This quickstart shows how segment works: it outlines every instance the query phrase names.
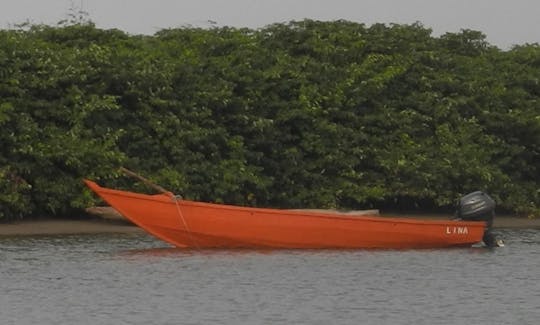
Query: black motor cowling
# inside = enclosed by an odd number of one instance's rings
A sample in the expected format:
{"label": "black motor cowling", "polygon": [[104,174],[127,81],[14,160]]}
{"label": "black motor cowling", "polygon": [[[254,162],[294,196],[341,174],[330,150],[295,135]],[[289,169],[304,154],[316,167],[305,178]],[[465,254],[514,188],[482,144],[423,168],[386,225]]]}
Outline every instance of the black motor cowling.
{"label": "black motor cowling", "polygon": [[459,199],[456,212],[459,219],[470,221],[485,221],[487,225],[483,238],[484,243],[489,247],[494,247],[502,245],[502,242],[498,241],[492,231],[493,220],[495,215],[495,210],[496,202],[487,194],[480,191],[476,191],[466,195]]}
{"label": "black motor cowling", "polygon": [[464,196],[459,200],[457,210],[457,215],[460,219],[474,221],[487,221],[490,226],[493,220],[495,207],[496,205],[494,200],[490,196],[483,192],[479,191],[475,191]]}

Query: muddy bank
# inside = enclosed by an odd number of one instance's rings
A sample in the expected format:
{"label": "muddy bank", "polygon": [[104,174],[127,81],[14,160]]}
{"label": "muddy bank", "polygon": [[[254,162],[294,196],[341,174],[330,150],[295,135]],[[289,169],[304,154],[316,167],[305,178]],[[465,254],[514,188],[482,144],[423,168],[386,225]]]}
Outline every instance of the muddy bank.
{"label": "muddy bank", "polygon": [[0,236],[38,235],[60,235],[83,234],[116,233],[143,233],[142,229],[127,222],[118,221],[114,222],[105,220],[93,219],[91,220],[51,220],[29,221],[24,221],[4,224],[0,224]]}
{"label": "muddy bank", "polygon": [[[107,215],[107,218],[96,218],[85,220],[54,220],[24,221],[4,224],[0,224],[0,236],[31,235],[52,235],[85,234],[114,233],[140,233],[144,232],[142,229],[132,224],[121,216],[112,217]],[[540,229],[540,219],[531,219],[505,216],[495,218],[494,228],[501,229]],[[438,215],[434,216],[430,215],[417,215],[413,218],[426,219],[448,219],[449,216]]]}

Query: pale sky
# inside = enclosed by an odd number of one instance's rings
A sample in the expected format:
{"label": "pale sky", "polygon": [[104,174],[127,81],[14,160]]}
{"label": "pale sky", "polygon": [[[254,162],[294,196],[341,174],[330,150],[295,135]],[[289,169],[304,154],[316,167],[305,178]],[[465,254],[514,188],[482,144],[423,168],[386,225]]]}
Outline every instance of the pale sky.
{"label": "pale sky", "polygon": [[0,28],[5,29],[26,21],[54,25],[59,21],[67,17],[70,7],[80,8],[89,13],[89,17],[100,28],[116,28],[132,34],[152,34],[161,29],[187,26],[210,27],[214,21],[217,26],[226,26],[260,28],[273,23],[285,22],[307,18],[325,21],[343,19],[370,25],[374,23],[413,23],[417,21],[432,29],[435,37],[447,32],[458,32],[462,29],[478,30],[487,35],[488,42],[502,49],[508,49],[514,44],[540,43],[540,0],[0,0]]}

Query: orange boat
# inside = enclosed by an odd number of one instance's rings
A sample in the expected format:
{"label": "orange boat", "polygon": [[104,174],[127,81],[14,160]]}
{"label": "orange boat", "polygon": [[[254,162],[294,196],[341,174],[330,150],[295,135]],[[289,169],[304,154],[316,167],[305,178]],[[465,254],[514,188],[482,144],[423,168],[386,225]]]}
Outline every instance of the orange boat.
{"label": "orange boat", "polygon": [[[463,215],[469,213],[470,220],[421,220],[409,218],[396,218],[373,216],[356,216],[319,212],[245,207],[198,202],[180,199],[170,192],[164,194],[148,195],[106,188],[102,187],[90,180],[85,180],[86,185],[126,218],[156,237],[178,247],[195,248],[278,248],[313,249],[331,248],[342,249],[375,248],[393,249],[416,248],[469,247],[484,240],[489,247],[493,239],[490,230],[493,206],[488,202],[479,202],[485,197],[475,197],[464,204]],[[491,217],[478,217],[480,211],[484,215],[491,213]]]}

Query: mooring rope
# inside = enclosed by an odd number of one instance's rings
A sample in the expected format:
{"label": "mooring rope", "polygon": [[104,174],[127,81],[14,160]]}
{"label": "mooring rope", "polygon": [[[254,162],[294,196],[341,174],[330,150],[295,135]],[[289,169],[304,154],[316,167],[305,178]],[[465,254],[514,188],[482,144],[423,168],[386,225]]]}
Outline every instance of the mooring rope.
{"label": "mooring rope", "polygon": [[158,185],[147,179],[128,169],[124,167],[120,167],[120,171],[124,172],[128,176],[135,178],[142,182],[148,186],[170,197],[175,203],[177,211],[184,226],[185,231],[187,231],[194,247],[199,248],[194,238],[192,233],[189,228],[180,208],[178,202],[179,199],[183,199],[181,195],[175,195],[171,192]]}
{"label": "mooring rope", "polygon": [[187,223],[183,215],[178,203],[178,196],[172,196],[173,201],[174,200],[177,210],[178,213],[186,231],[187,231],[191,241],[194,247],[198,249],[199,248],[196,241],[195,240],[192,233],[189,228]]}

